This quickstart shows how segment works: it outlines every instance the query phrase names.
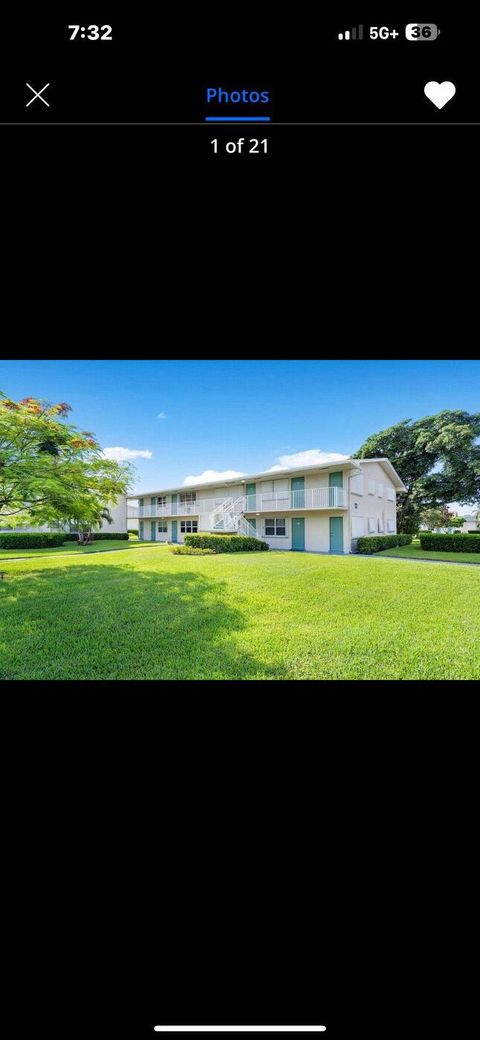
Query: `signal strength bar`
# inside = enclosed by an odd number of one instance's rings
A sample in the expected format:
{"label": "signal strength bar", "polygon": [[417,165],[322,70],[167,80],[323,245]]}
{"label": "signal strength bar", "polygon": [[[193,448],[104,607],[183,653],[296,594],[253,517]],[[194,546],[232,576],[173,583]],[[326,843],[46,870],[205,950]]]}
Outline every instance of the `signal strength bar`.
{"label": "signal strength bar", "polygon": [[346,30],[343,32],[338,33],[338,39],[342,41],[344,40],[348,41],[363,40],[364,36],[364,28],[363,23],[349,30]]}

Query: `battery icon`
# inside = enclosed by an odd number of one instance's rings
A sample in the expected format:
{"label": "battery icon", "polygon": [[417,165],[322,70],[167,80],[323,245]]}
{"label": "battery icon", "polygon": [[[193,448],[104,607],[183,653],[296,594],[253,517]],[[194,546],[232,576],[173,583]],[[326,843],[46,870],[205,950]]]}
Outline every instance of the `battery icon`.
{"label": "battery icon", "polygon": [[432,40],[436,40],[440,32],[437,25],[430,23],[410,23],[406,25],[405,31],[406,39],[413,42]]}

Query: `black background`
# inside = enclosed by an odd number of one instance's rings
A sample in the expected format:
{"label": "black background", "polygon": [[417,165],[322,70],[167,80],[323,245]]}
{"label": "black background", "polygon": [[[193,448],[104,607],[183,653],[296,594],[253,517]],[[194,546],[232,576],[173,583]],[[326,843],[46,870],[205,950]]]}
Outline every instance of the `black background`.
{"label": "black background", "polygon": [[[254,684],[108,683],[4,684],[4,717],[8,738],[7,885],[13,921],[9,968],[20,1035],[81,1036],[153,1038],[154,1024],[326,1024],[328,1037],[452,1036],[472,979],[462,948],[462,926],[468,906],[474,836],[472,821],[473,750],[465,684],[372,683]],[[464,973],[459,991],[455,979],[460,965]]]}

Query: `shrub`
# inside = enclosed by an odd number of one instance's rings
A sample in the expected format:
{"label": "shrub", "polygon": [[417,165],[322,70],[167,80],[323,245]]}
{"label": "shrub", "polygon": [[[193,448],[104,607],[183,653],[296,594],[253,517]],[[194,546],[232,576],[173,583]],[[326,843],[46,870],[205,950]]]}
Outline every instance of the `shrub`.
{"label": "shrub", "polygon": [[186,545],[182,545],[175,547],[171,550],[174,554],[179,555],[214,555],[215,553],[212,548],[205,548],[193,547]]}
{"label": "shrub", "polygon": [[[90,539],[95,542],[128,542],[128,531],[116,531],[113,535],[111,531],[101,530],[91,531]],[[78,542],[78,530],[73,530],[66,532],[61,532],[61,542]],[[134,531],[135,536],[138,531]]]}
{"label": "shrub", "polygon": [[478,530],[471,530],[465,533],[479,536],[480,534],[480,528],[476,529]]}
{"label": "shrub", "polygon": [[205,534],[191,534],[185,536],[185,545],[190,547],[212,549],[214,553],[246,552],[247,551],[265,551],[269,549],[267,543],[253,537],[237,535]]}
{"label": "shrub", "polygon": [[96,540],[128,540],[128,535],[126,531],[124,532],[113,533],[100,531],[101,532],[95,532],[92,537]]}
{"label": "shrub", "polygon": [[[90,533],[90,539],[95,540],[128,540],[128,532],[118,533],[112,533],[99,531]],[[71,532],[63,535],[63,542],[72,541],[78,542],[78,532]]]}
{"label": "shrub", "polygon": [[127,534],[129,535],[138,536],[139,534],[139,533],[138,529],[128,529]]}
{"label": "shrub", "polygon": [[421,548],[428,551],[444,551],[474,553],[480,553],[480,535],[475,538],[468,538],[469,533],[463,534],[436,534],[428,532],[421,534],[420,538]]}
{"label": "shrub", "polygon": [[0,549],[30,549],[58,547],[62,546],[65,540],[65,536],[64,532],[55,533],[45,532],[25,532],[19,533],[0,534]]}
{"label": "shrub", "polygon": [[412,534],[393,534],[387,535],[367,536],[358,538],[357,543],[357,552],[364,554],[372,554],[390,548],[403,545],[412,544]]}

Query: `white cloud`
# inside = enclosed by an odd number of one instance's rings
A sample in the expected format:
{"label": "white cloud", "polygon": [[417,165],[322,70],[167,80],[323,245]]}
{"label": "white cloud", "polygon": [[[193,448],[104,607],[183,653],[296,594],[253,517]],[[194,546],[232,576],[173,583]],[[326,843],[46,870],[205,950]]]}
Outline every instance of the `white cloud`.
{"label": "white cloud", "polygon": [[[323,452],[318,449],[311,449],[289,455],[280,456],[278,462],[264,472],[278,472],[283,470],[343,461],[349,457],[343,454]],[[246,476],[245,472],[233,470],[219,471],[209,469],[198,475],[188,475],[183,482],[183,486],[187,486],[210,482],[232,480]]]}
{"label": "white cloud", "polygon": [[164,420],[167,418],[167,414],[164,412],[160,412],[159,414],[158,412],[157,418],[160,420]]}
{"label": "white cloud", "polygon": [[461,505],[455,502],[448,505],[448,509],[452,512],[459,516],[473,516],[480,506],[476,505]]}
{"label": "white cloud", "polygon": [[153,453],[148,450],[133,450],[122,447],[112,447],[104,449],[103,454],[108,460],[114,460],[119,462],[139,458],[151,459]]}
{"label": "white cloud", "polygon": [[187,486],[216,481],[220,482],[245,476],[243,472],[232,470],[220,471],[210,470],[206,470],[201,474],[196,476],[194,475],[190,475],[185,478],[183,482],[183,486]]}
{"label": "white cloud", "polygon": [[330,462],[341,462],[349,457],[343,454],[328,452],[324,452],[318,449],[309,449],[289,455],[280,456],[279,461],[268,470],[268,472],[275,472],[292,468],[326,464]]}

